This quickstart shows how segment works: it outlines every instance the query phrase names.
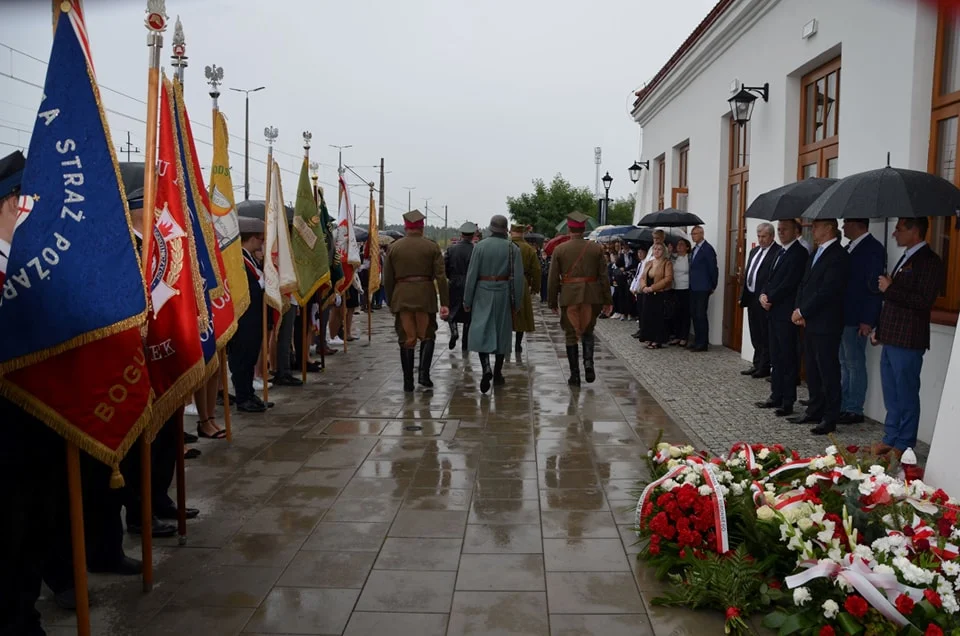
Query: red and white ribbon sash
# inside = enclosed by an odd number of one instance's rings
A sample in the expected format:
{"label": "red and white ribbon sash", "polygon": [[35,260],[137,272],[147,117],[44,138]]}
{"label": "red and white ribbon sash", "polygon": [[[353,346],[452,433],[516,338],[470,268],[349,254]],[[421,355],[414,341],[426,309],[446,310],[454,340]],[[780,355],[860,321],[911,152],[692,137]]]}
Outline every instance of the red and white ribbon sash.
{"label": "red and white ribbon sash", "polygon": [[687,468],[685,465],[678,465],[669,471],[663,476],[647,485],[642,492],[637,504],[636,511],[636,524],[638,529],[642,527],[642,510],[654,490],[663,483],[677,476]]}
{"label": "red and white ribbon sash", "polygon": [[728,525],[723,494],[720,489],[719,481],[715,472],[716,469],[714,465],[708,463],[704,465],[702,475],[706,483],[712,488],[711,500],[714,511],[716,533],[717,551],[720,554],[724,554],[729,551]]}
{"label": "red and white ribbon sash", "polygon": [[739,442],[734,444],[730,451],[730,456],[733,457],[738,451],[743,450],[745,453],[746,466],[748,470],[753,471],[758,467],[752,447],[748,444],[744,442]]}

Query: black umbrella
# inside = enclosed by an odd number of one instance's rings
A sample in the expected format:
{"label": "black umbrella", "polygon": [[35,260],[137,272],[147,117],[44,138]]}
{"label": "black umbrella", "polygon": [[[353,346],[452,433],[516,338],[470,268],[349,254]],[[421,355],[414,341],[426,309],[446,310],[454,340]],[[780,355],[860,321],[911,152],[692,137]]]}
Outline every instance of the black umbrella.
{"label": "black umbrella", "polygon": [[354,231],[355,237],[358,242],[363,242],[367,240],[369,235],[369,231],[364,228],[355,226]]}
{"label": "black umbrella", "polygon": [[405,237],[404,233],[397,230],[385,230],[381,232],[397,240]]}
{"label": "black umbrella", "polygon": [[545,235],[538,233],[527,233],[523,235],[526,242],[538,245],[542,245],[545,240]]}
{"label": "black umbrella", "polygon": [[745,213],[745,217],[771,221],[794,219],[801,216],[805,210],[827,190],[839,180],[824,178],[809,178],[803,180],[787,184],[759,195],[747,209]]}
{"label": "black umbrella", "polygon": [[[238,216],[245,217],[256,218],[261,220],[265,220],[265,201],[261,200],[247,200],[237,204],[237,210]],[[286,204],[285,208],[288,223],[292,223],[294,214],[294,208]]]}
{"label": "black umbrella", "polygon": [[812,219],[924,217],[932,216],[945,217],[958,215],[960,208],[960,189],[950,182],[936,175],[926,172],[888,167],[855,174],[841,179],[824,192],[803,214],[803,218]]}
{"label": "black umbrella", "polygon": [[[653,244],[653,237],[654,229],[647,227],[639,227],[631,230],[621,236],[620,240],[646,249]],[[686,238],[682,235],[668,232],[665,237],[665,243],[672,245],[676,245],[681,238]]]}
{"label": "black umbrella", "polygon": [[694,214],[673,208],[668,208],[650,213],[644,216],[637,225],[651,227],[682,227],[700,225],[705,222]]}

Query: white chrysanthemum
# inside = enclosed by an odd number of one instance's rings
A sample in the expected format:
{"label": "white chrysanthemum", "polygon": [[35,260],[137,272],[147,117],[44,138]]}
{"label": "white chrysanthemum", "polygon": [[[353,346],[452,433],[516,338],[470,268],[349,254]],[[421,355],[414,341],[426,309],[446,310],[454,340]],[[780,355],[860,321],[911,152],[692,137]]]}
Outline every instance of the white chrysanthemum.
{"label": "white chrysanthemum", "polygon": [[952,531],[951,532],[951,538],[955,540],[960,538],[960,527],[954,527]]}
{"label": "white chrysanthemum", "polygon": [[806,477],[805,481],[805,485],[810,488],[816,485],[819,480],[818,476],[815,474],[811,474]]}
{"label": "white chrysanthemum", "polygon": [[678,483],[672,479],[668,479],[661,484],[662,488],[667,491],[671,491],[679,487]]}
{"label": "white chrysanthemum", "polygon": [[770,453],[769,449],[765,448],[764,448],[759,451],[759,452],[757,456],[760,460],[765,460],[768,456],[769,458]]}
{"label": "white chrysanthemum", "polygon": [[731,472],[727,471],[721,472],[719,477],[721,482],[729,484],[734,482],[734,476]]}
{"label": "white chrysanthemum", "polygon": [[812,598],[812,595],[807,587],[797,587],[793,592],[793,598],[795,605],[802,606],[809,602]]}
{"label": "white chrysanthemum", "polygon": [[702,496],[709,496],[713,494],[713,490],[710,486],[706,485],[699,486],[698,493]]}
{"label": "white chrysanthemum", "polygon": [[727,497],[730,493],[730,489],[726,486],[722,484],[718,484],[718,488],[720,492],[723,497]]}
{"label": "white chrysanthemum", "polygon": [[738,467],[742,465],[744,463],[741,459],[734,457],[736,458],[731,458],[726,462],[729,467]]}
{"label": "white chrysanthemum", "polygon": [[734,496],[740,496],[744,493],[744,488],[738,483],[733,483],[730,488]]}
{"label": "white chrysanthemum", "polygon": [[878,564],[873,568],[874,572],[878,574],[891,575],[897,574],[893,567],[886,564]]}
{"label": "white chrysanthemum", "polygon": [[825,618],[830,619],[836,617],[839,612],[839,606],[833,599],[828,599],[821,606],[824,611]]}
{"label": "white chrysanthemum", "polygon": [[869,468],[870,475],[876,476],[885,475],[885,468],[880,465],[871,465]]}
{"label": "white chrysanthemum", "polygon": [[695,452],[694,446],[690,445],[685,445],[682,449],[682,451],[686,454],[691,454]]}
{"label": "white chrysanthemum", "polygon": [[946,579],[940,578],[938,581],[936,589],[937,593],[942,597],[946,595],[951,595],[953,591],[953,587]]}
{"label": "white chrysanthemum", "polygon": [[700,480],[700,476],[696,472],[690,471],[684,475],[683,480],[684,484],[697,484]]}
{"label": "white chrysanthemum", "polygon": [[960,564],[958,564],[954,561],[944,561],[941,566],[944,573],[945,574],[950,577],[955,577],[960,575]]}
{"label": "white chrysanthemum", "polygon": [[834,467],[837,463],[836,459],[834,455],[829,455],[823,459],[824,466],[828,468]]}
{"label": "white chrysanthemum", "polygon": [[800,479],[795,479],[791,481],[791,488],[796,488],[800,487],[801,483],[802,483]]}
{"label": "white chrysanthemum", "polygon": [[843,557],[842,551],[837,547],[832,547],[828,552],[828,556],[833,562],[839,563],[842,561]]}
{"label": "white chrysanthemum", "polygon": [[868,479],[861,482],[858,488],[860,494],[864,496],[868,496],[872,494],[876,486],[876,484],[872,479]]}
{"label": "white chrysanthemum", "polygon": [[950,614],[955,614],[960,608],[960,606],[951,589],[948,593],[941,593],[941,598],[944,611]]}
{"label": "white chrysanthemum", "polygon": [[848,582],[844,577],[838,577],[834,579],[836,584],[840,589],[846,593],[851,593],[854,589],[853,585]]}
{"label": "white chrysanthemum", "polygon": [[868,546],[862,545],[858,545],[854,550],[854,555],[859,558],[863,559],[869,562],[874,561],[875,559],[873,552]]}
{"label": "white chrysanthemum", "polygon": [[766,483],[764,486],[766,491],[770,492],[770,493],[774,492],[776,488],[775,484],[771,483]]}

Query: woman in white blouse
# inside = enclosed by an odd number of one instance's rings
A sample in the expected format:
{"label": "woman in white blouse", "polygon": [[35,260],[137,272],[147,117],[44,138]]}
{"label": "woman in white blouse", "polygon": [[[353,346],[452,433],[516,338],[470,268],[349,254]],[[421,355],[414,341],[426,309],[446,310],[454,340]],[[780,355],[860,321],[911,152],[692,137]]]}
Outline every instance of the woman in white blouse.
{"label": "woman in white blouse", "polygon": [[686,238],[679,238],[676,247],[676,253],[673,257],[673,285],[674,307],[671,333],[673,334],[673,339],[669,343],[673,345],[686,346],[690,328],[689,255],[692,247]]}

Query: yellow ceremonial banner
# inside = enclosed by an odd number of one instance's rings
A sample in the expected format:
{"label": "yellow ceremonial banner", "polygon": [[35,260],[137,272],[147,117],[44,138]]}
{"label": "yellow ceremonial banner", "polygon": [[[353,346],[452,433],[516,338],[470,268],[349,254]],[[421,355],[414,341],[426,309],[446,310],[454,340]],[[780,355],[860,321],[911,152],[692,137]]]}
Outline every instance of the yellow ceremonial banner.
{"label": "yellow ceremonial banner", "polygon": [[219,111],[214,111],[214,127],[213,140],[214,150],[209,183],[209,196],[214,227],[224,263],[228,285],[234,306],[234,314],[238,317],[243,314],[250,304],[249,292],[241,246],[238,217],[235,204],[230,168],[228,146],[228,130],[224,115]]}
{"label": "yellow ceremonial banner", "polygon": [[380,289],[380,251],[377,221],[377,211],[373,195],[373,191],[371,189],[370,202],[368,244],[368,253],[370,261],[368,289],[368,297],[367,302],[370,303],[374,293]]}

